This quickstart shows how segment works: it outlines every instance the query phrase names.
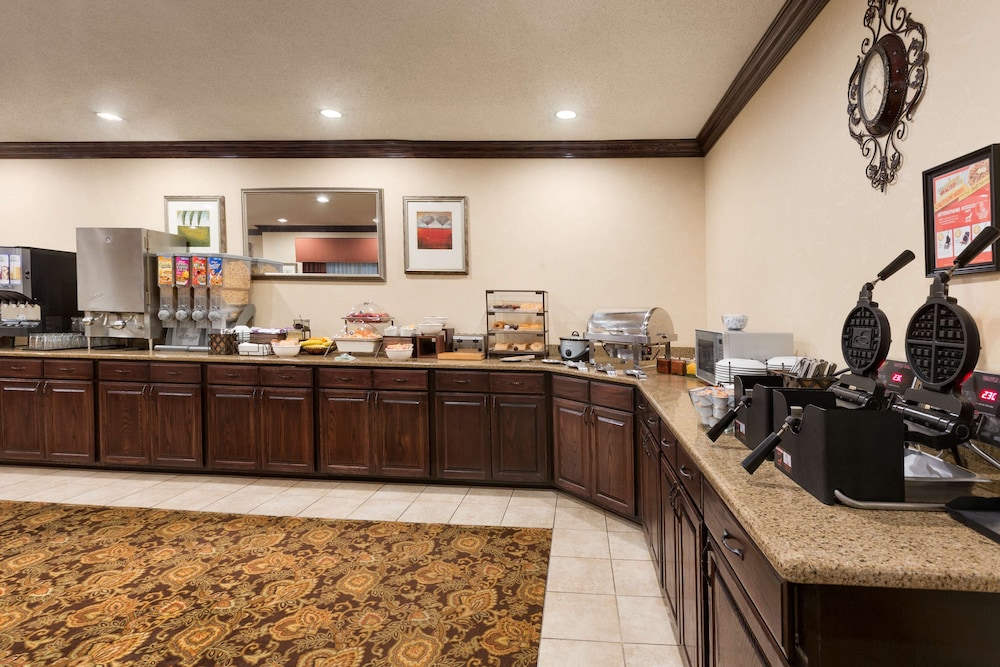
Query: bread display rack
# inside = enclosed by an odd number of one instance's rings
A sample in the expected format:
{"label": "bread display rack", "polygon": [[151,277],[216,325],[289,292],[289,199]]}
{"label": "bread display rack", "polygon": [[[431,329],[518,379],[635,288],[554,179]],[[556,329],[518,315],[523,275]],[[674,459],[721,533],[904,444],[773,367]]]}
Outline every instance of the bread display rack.
{"label": "bread display rack", "polygon": [[486,290],[486,343],[488,357],[532,356],[537,357],[545,357],[548,349],[548,323],[547,292],[532,290]]}

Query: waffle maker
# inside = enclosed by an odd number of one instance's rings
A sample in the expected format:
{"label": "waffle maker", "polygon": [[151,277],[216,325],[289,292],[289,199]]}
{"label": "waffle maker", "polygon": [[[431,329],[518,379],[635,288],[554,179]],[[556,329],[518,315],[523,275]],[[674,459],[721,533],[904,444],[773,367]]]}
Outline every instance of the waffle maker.
{"label": "waffle maker", "polygon": [[[863,290],[858,305],[845,322],[845,356],[852,370],[862,381],[845,378],[833,404],[820,393],[805,396],[778,389],[773,398],[774,423],[782,425],[745,459],[742,466],[752,473],[773,449],[775,466],[823,503],[830,504],[839,501],[853,507],[887,509],[939,509],[938,505],[908,502],[903,463],[906,442],[918,442],[942,449],[951,449],[970,436],[974,409],[958,390],[978,361],[979,337],[974,321],[947,293],[948,282],[953,271],[965,265],[1000,235],[1000,229],[986,228],[955,261],[953,267],[934,278],[930,296],[912,318],[906,333],[906,357],[923,387],[906,391],[885,409],[843,410],[842,403],[867,404],[880,401],[885,388],[871,387],[866,380],[879,384],[868,365],[875,369],[885,360],[883,348],[887,349],[888,328],[863,310],[873,306]],[[862,329],[855,338],[853,326],[874,326],[867,342]]]}

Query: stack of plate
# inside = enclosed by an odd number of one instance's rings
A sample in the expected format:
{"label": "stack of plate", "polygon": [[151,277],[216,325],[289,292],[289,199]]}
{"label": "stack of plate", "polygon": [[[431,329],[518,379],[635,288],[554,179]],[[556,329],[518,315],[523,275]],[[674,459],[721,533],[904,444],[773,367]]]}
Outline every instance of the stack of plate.
{"label": "stack of plate", "polygon": [[791,371],[802,358],[799,356],[778,356],[767,359],[766,364],[766,369],[769,371],[782,371],[787,372]]}
{"label": "stack of plate", "polygon": [[741,374],[752,374],[761,375],[765,373],[766,369],[766,365],[762,362],[752,359],[730,358],[726,358],[717,362],[715,366],[715,383],[720,383],[729,384],[733,382],[733,376]]}

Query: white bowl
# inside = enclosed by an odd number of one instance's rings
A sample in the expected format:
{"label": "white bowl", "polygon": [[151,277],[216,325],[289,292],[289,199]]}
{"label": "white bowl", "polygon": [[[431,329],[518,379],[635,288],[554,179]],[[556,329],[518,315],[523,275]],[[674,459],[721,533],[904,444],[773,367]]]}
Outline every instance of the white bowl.
{"label": "white bowl", "polygon": [[281,357],[292,357],[298,355],[300,351],[300,344],[272,344],[271,347],[274,354]]}
{"label": "white bowl", "polygon": [[405,360],[411,358],[413,353],[412,347],[408,348],[387,348],[384,350],[387,357],[394,360]]}
{"label": "white bowl", "polygon": [[408,326],[400,326],[399,329],[399,336],[406,337],[415,336],[417,331],[416,327]]}
{"label": "white bowl", "polygon": [[729,330],[735,331],[744,329],[747,325],[748,319],[747,315],[743,314],[722,314],[722,320],[725,327]]}
{"label": "white bowl", "polygon": [[441,332],[443,328],[442,323],[429,323],[423,322],[418,325],[420,333],[423,335],[435,335]]}
{"label": "white bowl", "polygon": [[425,316],[422,321],[428,323],[438,323],[442,325],[442,328],[447,322],[448,317],[444,316]]}

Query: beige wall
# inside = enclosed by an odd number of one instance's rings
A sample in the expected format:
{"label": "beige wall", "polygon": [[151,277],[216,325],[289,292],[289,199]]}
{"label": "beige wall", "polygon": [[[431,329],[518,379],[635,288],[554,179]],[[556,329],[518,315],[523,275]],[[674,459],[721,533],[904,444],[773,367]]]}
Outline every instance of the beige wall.
{"label": "beige wall", "polygon": [[[719,313],[740,310],[749,314],[750,330],[793,330],[799,351],[840,362],[839,332],[863,285],[903,249],[913,249],[918,259],[875,289],[875,298],[891,322],[895,340],[889,356],[905,360],[902,339],[911,316],[927,297],[930,281],[924,275],[923,251],[922,171],[1000,140],[997,109],[1000,104],[1000,54],[995,45],[995,29],[1000,23],[1000,4],[987,0],[956,2],[900,2],[928,29],[928,84],[907,138],[899,144],[904,159],[898,182],[882,193],[872,188],[864,173],[867,162],[847,131],[847,84],[866,33],[862,21],[867,4],[864,0],[832,0],[706,159],[707,319],[714,322]],[[975,317],[983,338],[979,368],[1000,371],[1000,282],[996,273],[955,277],[950,292]]]}
{"label": "beige wall", "polygon": [[[589,316],[596,308],[612,306],[663,306],[672,316],[682,345],[691,346],[694,328],[704,321],[704,186],[703,159],[516,160],[420,160],[416,159],[350,160],[149,160],[0,160],[0,243],[74,250],[77,226],[128,226],[162,229],[164,195],[225,195],[230,250],[238,253],[242,230],[241,188],[284,187],[381,187],[385,196],[387,280],[384,284],[255,282],[251,296],[258,309],[257,323],[266,326],[288,325],[295,316],[310,317],[317,335],[332,335],[344,324],[339,318],[357,303],[371,299],[386,307],[403,324],[427,314],[445,314],[460,333],[485,330],[485,289],[541,289],[549,292],[551,319],[550,344],[558,344],[558,337],[585,328]],[[404,274],[402,197],[419,195],[468,196],[470,269],[469,276],[412,276]]]}

